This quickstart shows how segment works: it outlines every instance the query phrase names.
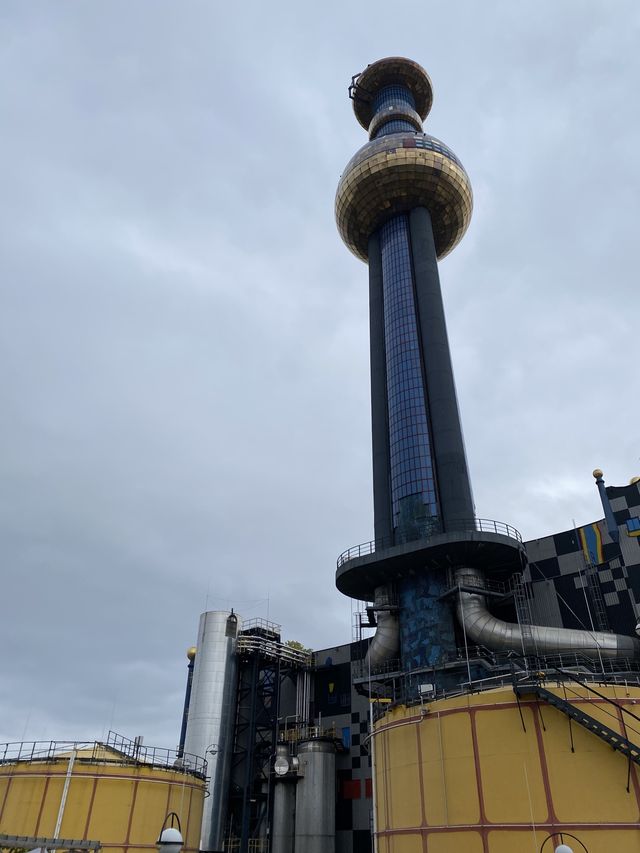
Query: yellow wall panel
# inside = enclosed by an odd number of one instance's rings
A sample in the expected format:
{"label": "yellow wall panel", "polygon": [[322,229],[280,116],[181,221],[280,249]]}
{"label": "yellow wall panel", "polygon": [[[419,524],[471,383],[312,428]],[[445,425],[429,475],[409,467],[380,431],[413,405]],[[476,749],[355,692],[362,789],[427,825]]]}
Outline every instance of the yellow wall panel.
{"label": "yellow wall panel", "polygon": [[444,761],[440,736],[441,730],[439,717],[432,716],[427,718],[418,725],[418,730],[421,744],[423,787],[425,798],[425,810],[427,823],[431,825],[444,825],[446,821],[446,805],[444,779]]}
{"label": "yellow wall panel", "polygon": [[517,707],[476,712],[476,722],[485,811],[488,819],[493,822],[530,822],[541,823],[547,821],[548,813],[533,715],[529,708],[522,708],[526,729],[525,733]]}
{"label": "yellow wall panel", "polygon": [[422,819],[420,784],[420,769],[418,764],[416,727],[415,723],[392,730],[388,734],[388,746],[389,752],[393,757],[393,763],[390,775],[392,811],[392,828],[401,828],[411,826],[420,826]]}
{"label": "yellow wall panel", "polygon": [[[73,833],[79,831],[84,832],[93,790],[94,779],[83,776],[74,776],[70,782],[61,829],[61,837],[75,837]],[[57,816],[57,810],[51,828],[51,832],[42,833],[46,835],[53,833]],[[64,779],[60,779],[59,783],[60,789],[60,797],[62,796]]]}
{"label": "yellow wall panel", "polygon": [[448,821],[450,825],[474,823],[480,820],[480,814],[476,778],[476,771],[470,717],[467,713],[460,713],[441,717],[443,747],[445,756],[445,787]]}
{"label": "yellow wall panel", "polygon": [[106,777],[100,780],[96,791],[88,829],[88,838],[102,840],[107,837],[111,839],[111,843],[124,844],[126,840],[130,812],[133,798],[134,782],[127,780],[116,780]]}
{"label": "yellow wall panel", "polygon": [[141,780],[138,784],[138,789],[131,824],[129,840],[131,844],[154,844],[159,835],[159,827],[157,826],[158,814],[169,811],[166,807],[169,790],[167,785]]}
{"label": "yellow wall panel", "polygon": [[[40,822],[37,828],[37,834],[43,836],[53,836],[62,799],[65,779],[65,775],[61,773],[58,775],[49,777],[49,783],[43,805]],[[60,833],[61,837],[72,837],[74,836],[63,836],[63,829],[67,829],[69,822],[67,816],[68,809],[65,806],[65,813]],[[67,800],[70,809],[73,809],[73,805],[76,793],[81,789],[78,784],[73,791],[73,797],[68,796]],[[73,783],[73,776],[69,788],[69,793],[71,793],[71,787]],[[83,785],[83,780],[79,783]]]}
{"label": "yellow wall panel", "polygon": [[387,837],[383,836],[379,837],[377,843],[378,853],[390,853],[389,848]]}
{"label": "yellow wall panel", "polygon": [[[638,853],[640,849],[640,829],[636,830],[618,830],[608,831],[604,830],[596,831],[577,831],[573,832],[585,845],[590,853]],[[580,849],[579,844],[574,845],[578,853]],[[571,844],[571,840],[567,839],[567,843]]]}
{"label": "yellow wall panel", "polygon": [[594,734],[573,722],[572,727],[575,752],[572,753],[568,718],[559,711],[551,707],[544,707],[543,712],[545,727],[543,741],[549,773],[552,798],[558,819],[567,822],[622,822],[638,820],[638,808],[635,795],[626,793],[627,760]]}
{"label": "yellow wall panel", "polygon": [[[547,831],[536,829],[536,831],[531,830],[521,831],[516,830],[504,831],[491,831],[488,836],[489,848],[489,853],[525,853],[537,853],[548,835]],[[549,841],[543,853],[553,853],[554,847]],[[574,853],[584,853],[578,849]]]}
{"label": "yellow wall panel", "polygon": [[388,825],[390,817],[386,796],[385,780],[387,773],[381,768],[376,771],[375,809],[377,817],[378,829],[385,830],[389,828]]}
{"label": "yellow wall panel", "polygon": [[2,826],[2,833],[22,835],[31,835],[36,824],[41,805],[45,787],[45,778],[41,776],[23,776],[23,778],[14,780],[9,790],[3,815]]}
{"label": "yellow wall panel", "polygon": [[423,853],[423,846],[421,834],[403,834],[399,835],[391,836],[390,840],[389,853]]}
{"label": "yellow wall panel", "polygon": [[429,836],[427,849],[429,853],[483,853],[483,847],[482,838],[479,832],[449,832],[447,833],[434,833]]}
{"label": "yellow wall panel", "polygon": [[190,804],[188,807],[188,819],[185,837],[185,844],[187,848],[198,850],[199,847],[203,808],[203,800],[202,795],[190,788],[189,792]]}
{"label": "yellow wall panel", "polygon": [[5,801],[5,797],[9,786],[9,779],[5,777],[0,777],[0,825],[1,827],[3,805]]}

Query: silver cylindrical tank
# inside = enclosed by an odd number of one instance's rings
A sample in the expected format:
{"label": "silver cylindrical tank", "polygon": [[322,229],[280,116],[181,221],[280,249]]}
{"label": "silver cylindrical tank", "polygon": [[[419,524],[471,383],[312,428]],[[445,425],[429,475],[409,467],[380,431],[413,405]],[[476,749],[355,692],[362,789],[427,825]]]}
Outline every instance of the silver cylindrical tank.
{"label": "silver cylindrical tank", "polygon": [[288,744],[278,744],[276,748],[275,781],[272,828],[271,833],[271,853],[294,853],[294,830],[296,787],[296,776],[291,773],[291,758]]}
{"label": "silver cylindrical tank", "polygon": [[299,778],[296,789],[295,834],[295,849],[304,853],[335,853],[335,820],[336,786],[335,747],[332,741],[319,738],[301,742],[298,749],[299,769]]}
{"label": "silver cylindrical tank", "polygon": [[205,756],[208,763],[207,771],[209,794],[204,806],[200,846],[200,851],[222,851],[225,825],[233,743],[237,687],[236,645],[239,626],[237,615],[227,611],[204,612],[200,618],[196,655],[185,742],[185,753]]}

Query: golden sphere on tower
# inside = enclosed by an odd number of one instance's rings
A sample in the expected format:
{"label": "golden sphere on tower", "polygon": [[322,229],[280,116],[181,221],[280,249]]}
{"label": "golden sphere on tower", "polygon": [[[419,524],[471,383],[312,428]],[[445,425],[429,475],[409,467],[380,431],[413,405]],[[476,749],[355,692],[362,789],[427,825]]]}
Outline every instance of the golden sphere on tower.
{"label": "golden sphere on tower", "polygon": [[640,476],[635,476],[630,479],[629,484],[632,485],[639,483],[640,483]]}
{"label": "golden sphere on tower", "polygon": [[[349,90],[357,120],[369,132],[370,140],[349,161],[340,179],[335,200],[335,214],[339,232],[347,247],[364,262],[368,260],[369,240],[387,221],[418,208],[426,208],[430,215],[437,259],[441,259],[455,247],[467,230],[473,208],[473,195],[468,175],[457,156],[442,141],[422,132],[422,123],[432,106],[432,87],[428,74],[417,62],[401,57],[387,57],[368,66],[360,75],[356,75]],[[391,102],[383,109],[375,99],[389,89],[406,90],[406,96],[389,95]]]}
{"label": "golden sphere on tower", "polygon": [[603,477],[603,472],[601,469],[597,468],[593,470],[592,474],[595,479],[599,479]]}
{"label": "golden sphere on tower", "polygon": [[187,657],[189,661],[193,661],[194,660],[196,655],[197,649],[194,645],[187,650]]}

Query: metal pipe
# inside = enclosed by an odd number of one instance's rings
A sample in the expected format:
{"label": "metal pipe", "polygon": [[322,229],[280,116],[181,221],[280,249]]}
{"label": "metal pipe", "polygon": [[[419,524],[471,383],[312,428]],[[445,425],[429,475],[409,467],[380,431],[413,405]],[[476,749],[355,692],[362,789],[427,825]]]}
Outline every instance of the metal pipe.
{"label": "metal pipe", "polygon": [[393,609],[393,595],[391,585],[384,585],[376,588],[374,606],[377,616],[377,626],[376,631],[371,641],[365,660],[365,664],[369,669],[379,667],[388,661],[398,658],[400,645],[399,638],[399,621],[397,612]]}
{"label": "metal pipe", "polygon": [[[628,636],[604,632],[531,625],[524,635],[520,625],[498,619],[490,613],[485,598],[481,593],[461,592],[458,599],[457,614],[468,638],[478,645],[483,645],[494,651],[504,651],[524,649],[525,653],[546,655],[566,651],[583,654],[592,658],[620,658],[640,656],[640,641]],[[480,570],[467,568],[456,569],[456,583],[468,586],[471,581],[474,586],[483,587],[484,575]]]}
{"label": "metal pipe", "polygon": [[602,470],[596,468],[593,472],[596,483],[603,508],[608,532],[612,540],[617,543],[619,540],[619,532],[617,523],[607,494]]}
{"label": "metal pipe", "polygon": [[180,758],[184,755],[184,747],[186,738],[187,724],[190,700],[192,688],[194,665],[194,661],[196,653],[196,647],[191,647],[187,652],[187,656],[189,661],[188,668],[188,672],[182,721],[179,744],[177,753],[177,757]]}
{"label": "metal pipe", "polygon": [[[284,776],[275,776],[274,804],[271,837],[271,853],[293,853],[294,847],[295,805],[296,795],[296,777],[289,774]],[[288,744],[277,744],[276,749],[276,758],[283,758],[291,764]]]}
{"label": "metal pipe", "polygon": [[54,830],[54,837],[56,840],[59,836],[65,809],[71,778],[75,761],[77,754],[77,750],[74,748],[71,753],[69,760],[60,804],[55,827]]}

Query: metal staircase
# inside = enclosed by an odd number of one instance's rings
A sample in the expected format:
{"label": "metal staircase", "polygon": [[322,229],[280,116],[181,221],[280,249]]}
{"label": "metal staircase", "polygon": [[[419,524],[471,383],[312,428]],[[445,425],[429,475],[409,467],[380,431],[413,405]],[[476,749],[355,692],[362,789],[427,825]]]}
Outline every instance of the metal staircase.
{"label": "metal staircase", "polygon": [[570,719],[574,720],[608,744],[615,750],[620,752],[636,764],[640,766],[640,748],[625,737],[606,726],[579,708],[538,684],[515,684],[513,689],[518,697],[533,693],[541,699],[562,712]]}

